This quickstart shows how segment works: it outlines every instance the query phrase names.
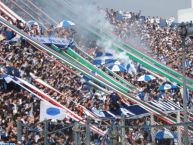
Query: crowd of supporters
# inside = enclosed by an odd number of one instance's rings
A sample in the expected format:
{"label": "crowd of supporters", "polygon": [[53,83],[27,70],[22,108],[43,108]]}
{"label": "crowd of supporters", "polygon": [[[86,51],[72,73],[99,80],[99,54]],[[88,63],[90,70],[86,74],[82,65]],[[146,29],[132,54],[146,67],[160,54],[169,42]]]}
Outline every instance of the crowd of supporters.
{"label": "crowd of supporters", "polygon": [[[183,50],[181,44],[182,40],[177,30],[177,23],[175,22],[175,18],[172,17],[168,19],[157,17],[145,17],[140,15],[140,13],[124,12],[116,11],[112,9],[111,10],[107,9],[107,18],[115,27],[115,33],[122,39],[129,43],[142,49],[143,53],[148,53],[154,58],[173,69],[182,73],[182,54]],[[186,55],[186,75],[191,78],[193,78],[193,61],[192,40],[189,38],[187,38],[185,51]]]}
{"label": "crowd of supporters", "polygon": [[[75,113],[85,118],[87,116],[79,106],[79,105],[84,106],[88,109],[96,108],[98,110],[109,110],[115,107],[114,104],[119,105],[123,102],[122,98],[117,94],[116,103],[112,101],[111,95],[105,95],[93,88],[89,90],[85,90],[85,83],[80,80],[82,79],[76,76],[76,71],[68,66],[55,63],[50,57],[39,51],[24,40],[13,42],[7,41],[18,36],[7,28],[1,25],[1,45],[0,49],[1,67],[2,65],[1,74],[7,73],[6,68],[9,67],[17,68],[19,71],[19,77],[26,80],[39,88]],[[135,37],[140,39],[140,42],[144,44],[142,45],[151,48],[151,56],[181,73],[181,58],[177,56],[183,52],[180,46],[181,42],[180,38],[177,34],[175,28],[171,28],[171,25],[168,24],[164,27],[160,27],[158,22],[159,18],[140,18],[140,14],[129,13],[129,16],[121,20],[116,18],[116,12],[107,10],[108,18],[115,27],[115,32],[119,37],[127,42],[132,42]],[[29,124],[37,129],[37,133],[23,129],[23,143],[28,144],[42,144],[43,142],[42,132],[43,128],[43,124],[39,122],[40,100],[12,83],[12,86],[2,83],[1,100],[1,107],[0,126],[2,127],[1,136],[1,140],[8,142],[16,142],[16,137],[17,133],[16,126],[17,121],[21,120],[23,124]],[[182,96],[179,89],[164,91],[159,91],[158,87],[164,82],[158,78],[148,83],[146,82],[138,82],[137,79],[141,75],[149,73],[142,68],[139,72],[129,74],[125,72],[118,74],[132,84],[138,87],[138,91],[134,91],[133,95],[137,96],[144,101],[159,100],[172,100],[182,106]],[[43,31],[36,25],[32,25],[30,28],[20,21],[14,22],[5,16],[3,17],[23,31],[30,35],[42,35],[46,36],[54,35],[61,38],[68,38],[73,36],[73,32],[68,29],[64,29],[62,28],[55,31],[53,26]],[[151,141],[150,133],[149,130],[139,128],[137,129],[130,129],[126,130],[126,142],[129,144],[146,144]],[[72,128],[60,133],[49,136],[49,144],[74,144],[72,137]],[[192,66],[192,41],[188,39],[187,55],[186,59],[187,63],[187,76],[193,79]],[[56,89],[60,91],[63,95],[55,93],[40,85],[33,81],[31,74],[41,78],[44,81]],[[130,120],[125,123],[128,125],[144,125],[149,123],[149,116],[141,119]],[[68,124],[65,120],[56,122],[55,125],[52,121],[49,126],[49,130],[58,129]],[[93,133],[92,140],[92,144],[101,144],[99,136]],[[101,129],[106,130],[108,126],[104,127],[104,122],[100,124],[95,122],[96,125]],[[107,120],[106,124],[111,124],[111,122]],[[133,61],[134,67],[136,67],[136,63]],[[188,96],[192,96],[191,90]],[[190,98],[190,107],[192,102]]]}
{"label": "crowd of supporters", "polygon": [[[2,35],[3,39],[1,41],[1,63],[2,67],[1,71],[2,75],[6,73],[18,76],[30,82],[38,87],[71,110],[75,113],[81,116],[85,116],[82,109],[78,108],[78,104],[84,106],[88,109],[92,109],[94,107],[98,109],[109,110],[109,108],[113,108],[113,104],[108,96],[106,100],[102,101],[97,94],[98,93],[93,88],[91,97],[91,92],[87,92],[83,89],[85,85],[81,82],[81,78],[76,77],[76,75],[66,70],[61,65],[57,65],[51,60],[42,53],[33,47],[25,41],[7,43],[10,38],[6,38],[5,32],[13,32],[8,29],[2,27]],[[11,89],[15,89],[15,85],[10,85],[3,83],[2,88],[1,86],[3,96],[1,101],[2,105],[1,108],[3,113],[1,117],[2,117],[2,141],[16,142],[16,125],[17,121],[21,120],[24,125],[32,124],[33,126],[37,125],[37,131],[38,133],[34,134],[32,130],[27,137],[26,134],[27,130],[23,130],[24,135],[23,138],[23,143],[34,144],[41,144],[43,140],[42,136],[43,124],[39,123],[39,115],[40,101],[34,96],[23,90],[14,91]],[[43,87],[32,81],[30,74],[32,73],[39,77],[47,83],[58,90],[63,94],[62,96],[47,89]],[[72,135],[67,135],[65,130],[66,135],[62,134],[62,136],[66,136],[69,140],[64,140],[64,138],[59,135],[51,135],[50,140],[54,143],[58,143],[62,144],[63,140],[66,144],[73,144],[72,139]],[[37,32],[37,27],[32,27],[32,31],[26,31],[24,23],[14,24],[28,33],[33,33]],[[10,72],[7,68],[17,68],[20,72],[16,75],[16,72]],[[137,134],[133,134],[132,138],[127,138],[133,143],[134,139],[139,140],[139,137],[133,137]],[[134,133],[141,134],[141,130],[136,130]],[[100,143],[100,141],[95,141],[97,140],[96,133],[95,136],[94,141]],[[68,67],[68,70],[74,71],[76,74],[76,71]],[[128,133],[132,133],[133,131],[128,131]],[[65,121],[61,124],[66,124]],[[105,130],[107,128],[101,127]],[[35,137],[34,141],[31,139]],[[73,102],[69,100],[74,100]],[[135,122],[138,123],[138,120]],[[133,124],[133,121],[130,122]]]}

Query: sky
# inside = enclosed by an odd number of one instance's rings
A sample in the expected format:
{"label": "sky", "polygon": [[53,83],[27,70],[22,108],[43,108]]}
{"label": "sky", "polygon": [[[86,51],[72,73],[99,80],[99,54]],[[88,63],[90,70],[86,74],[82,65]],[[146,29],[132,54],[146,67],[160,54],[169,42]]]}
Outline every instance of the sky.
{"label": "sky", "polygon": [[133,11],[137,12],[137,11],[141,10],[143,15],[148,16],[161,16],[166,18],[172,16],[176,17],[177,15],[177,10],[179,9],[190,8],[191,6],[191,0],[95,0],[97,4],[104,8],[108,7],[109,8],[119,9]]}

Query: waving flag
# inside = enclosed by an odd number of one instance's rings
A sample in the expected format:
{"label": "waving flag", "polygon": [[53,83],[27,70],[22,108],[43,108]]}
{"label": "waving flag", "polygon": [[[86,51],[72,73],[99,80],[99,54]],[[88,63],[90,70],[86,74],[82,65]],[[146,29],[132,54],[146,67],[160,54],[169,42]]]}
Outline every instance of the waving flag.
{"label": "waving flag", "polygon": [[83,82],[87,82],[91,80],[91,78],[86,75],[82,75],[82,77],[81,81]]}
{"label": "waving flag", "polygon": [[40,121],[42,121],[50,119],[62,120],[66,118],[67,118],[66,112],[64,112],[64,110],[54,105],[53,105],[50,103],[43,101],[41,101],[40,106]]}
{"label": "waving flag", "polygon": [[7,74],[2,74],[1,76],[5,81],[6,83],[10,83],[12,81],[12,77],[11,79]]}
{"label": "waving flag", "polygon": [[20,73],[18,69],[14,67],[10,66],[5,67],[3,68],[6,74],[14,76],[20,77]]}
{"label": "waving flag", "polygon": [[13,31],[6,31],[4,32],[6,40],[10,40],[15,37],[15,35]]}
{"label": "waving flag", "polygon": [[124,64],[122,64],[118,61],[115,61],[117,62],[107,64],[107,67],[114,72],[126,72],[126,70]]}
{"label": "waving flag", "polygon": [[115,60],[112,54],[110,53],[97,52],[95,55],[95,58],[92,63],[95,65],[101,65],[111,63],[115,61]]}

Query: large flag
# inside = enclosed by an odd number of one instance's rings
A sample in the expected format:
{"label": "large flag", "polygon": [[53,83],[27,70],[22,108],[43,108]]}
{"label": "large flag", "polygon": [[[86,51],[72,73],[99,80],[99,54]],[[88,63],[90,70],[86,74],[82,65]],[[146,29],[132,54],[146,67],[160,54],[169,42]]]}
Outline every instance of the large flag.
{"label": "large flag", "polygon": [[51,104],[51,103],[43,101],[41,101],[40,106],[40,121],[42,121],[50,119],[62,120],[66,118],[67,118],[66,112],[62,109],[56,106]]}

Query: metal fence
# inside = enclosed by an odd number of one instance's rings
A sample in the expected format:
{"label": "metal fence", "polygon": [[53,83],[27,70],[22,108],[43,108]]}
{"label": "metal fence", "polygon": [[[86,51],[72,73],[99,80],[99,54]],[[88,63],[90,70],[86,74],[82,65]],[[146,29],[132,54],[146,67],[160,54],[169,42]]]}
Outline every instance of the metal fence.
{"label": "metal fence", "polygon": [[[37,140],[37,134],[39,137],[38,143],[46,145],[52,144],[51,141],[55,136],[65,145],[66,140],[70,140],[71,144],[76,145],[88,145],[95,144],[95,137],[96,133],[92,133],[89,127],[89,125],[93,120],[87,117],[85,125],[82,125],[78,122],[73,122],[66,124],[59,122],[53,122],[49,120],[39,123],[34,126],[33,124],[25,124],[20,121],[17,122],[17,143],[19,144],[28,143],[32,142],[32,139]],[[177,112],[176,118],[178,123],[170,125],[168,124],[155,124],[154,115],[150,116],[150,125],[128,125],[127,122],[129,121],[133,121],[133,119],[126,118],[123,114],[120,120],[109,120],[110,123],[108,125],[104,125],[106,129],[106,133],[104,137],[100,137],[100,144],[113,145],[128,145],[128,134],[131,133],[130,130],[138,130],[140,133],[140,130],[146,130],[147,134],[148,142],[149,143],[157,145],[161,144],[155,137],[155,132],[160,129],[167,128],[173,128],[177,134],[177,138],[172,140],[166,138],[162,144],[173,145],[183,145],[184,131],[183,133],[184,126],[192,127],[193,122],[180,122],[180,112]],[[139,136],[136,142],[140,144],[145,136]],[[190,133],[189,140],[189,144],[191,144],[191,138],[190,140],[191,132]],[[66,134],[68,134],[68,138],[66,138]],[[57,126],[59,127],[52,127]]]}

